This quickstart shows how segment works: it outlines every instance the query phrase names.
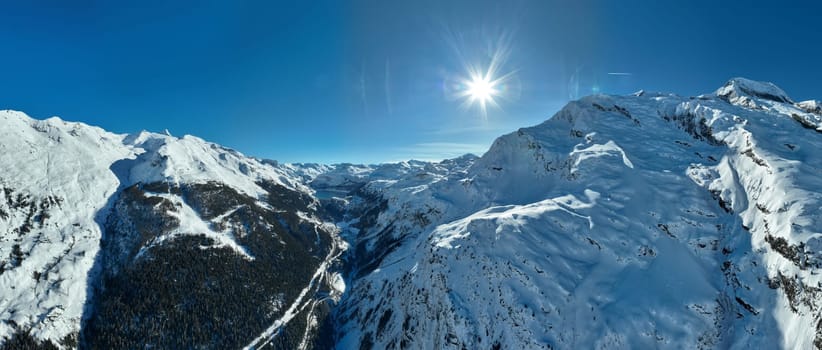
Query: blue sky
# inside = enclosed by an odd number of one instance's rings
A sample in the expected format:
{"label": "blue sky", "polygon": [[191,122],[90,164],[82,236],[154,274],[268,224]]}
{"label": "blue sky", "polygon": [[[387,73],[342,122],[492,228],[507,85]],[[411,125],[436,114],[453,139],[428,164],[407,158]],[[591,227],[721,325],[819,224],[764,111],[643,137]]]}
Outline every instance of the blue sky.
{"label": "blue sky", "polygon": [[[0,12],[0,108],[21,110],[39,119],[57,115],[67,120],[81,121],[120,133],[169,130],[174,135],[192,134],[254,156],[289,162],[373,162],[451,157],[466,152],[483,153],[496,136],[548,119],[569,100],[595,92],[624,94],[642,89],[692,95],[713,91],[731,77],[740,76],[775,82],[797,100],[822,98],[818,83],[822,80],[819,14],[822,7],[811,2],[701,1],[319,1],[196,2],[34,1],[5,4]],[[486,70],[494,53],[505,53],[497,75],[510,73],[495,107],[484,113],[456,96],[469,66]]]}

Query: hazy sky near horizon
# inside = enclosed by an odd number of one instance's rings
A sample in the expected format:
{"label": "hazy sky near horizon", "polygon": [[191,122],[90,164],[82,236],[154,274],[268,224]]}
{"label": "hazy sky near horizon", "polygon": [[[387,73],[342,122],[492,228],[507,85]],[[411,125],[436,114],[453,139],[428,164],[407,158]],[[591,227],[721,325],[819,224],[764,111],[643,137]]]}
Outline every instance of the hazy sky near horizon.
{"label": "hazy sky near horizon", "polygon": [[[3,5],[0,15],[0,109],[19,109],[38,119],[57,115],[67,120],[84,122],[120,133],[169,130],[175,136],[190,134],[237,149],[247,155],[289,162],[378,162],[411,159],[440,159],[468,152],[482,154],[499,135],[546,120],[570,100],[597,92],[623,94],[641,89],[691,95],[711,92],[734,76],[775,82],[796,100],[822,99],[821,30],[817,20],[822,6],[812,1],[518,1],[155,1],[131,2],[82,0],[73,2],[36,0]],[[494,106],[484,113],[457,95],[471,68],[486,70],[496,53],[498,67],[495,76],[508,75]]]}

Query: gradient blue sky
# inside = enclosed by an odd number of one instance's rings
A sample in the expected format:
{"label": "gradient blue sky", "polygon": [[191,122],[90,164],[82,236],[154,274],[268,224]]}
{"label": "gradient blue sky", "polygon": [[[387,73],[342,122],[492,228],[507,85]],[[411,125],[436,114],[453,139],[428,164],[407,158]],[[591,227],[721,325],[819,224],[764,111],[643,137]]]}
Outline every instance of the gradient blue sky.
{"label": "gradient blue sky", "polygon": [[[0,108],[21,110],[39,119],[55,115],[122,133],[169,130],[174,135],[192,134],[254,156],[289,162],[376,162],[409,159],[436,159],[468,152],[482,153],[497,136],[547,119],[569,100],[595,92],[626,94],[640,89],[694,95],[713,91],[731,77],[740,76],[775,82],[797,100],[822,98],[820,6],[811,1],[494,1],[196,1],[33,1],[2,4],[0,17]],[[465,108],[453,95],[452,82],[466,76],[466,65],[488,65],[490,54],[501,47],[509,54],[500,72],[513,72],[503,99],[484,116],[475,108]]]}

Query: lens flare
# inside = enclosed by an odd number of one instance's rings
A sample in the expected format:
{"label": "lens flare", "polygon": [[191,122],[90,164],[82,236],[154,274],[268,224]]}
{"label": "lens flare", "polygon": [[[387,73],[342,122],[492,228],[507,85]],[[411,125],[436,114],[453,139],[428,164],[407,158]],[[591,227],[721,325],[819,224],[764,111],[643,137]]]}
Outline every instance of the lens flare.
{"label": "lens flare", "polygon": [[501,37],[492,47],[486,59],[487,65],[478,65],[465,62],[465,55],[463,51],[456,50],[463,59],[466,74],[454,80],[453,96],[463,101],[462,106],[466,108],[477,107],[483,119],[487,119],[489,107],[499,108],[499,100],[512,98],[509,86],[510,81],[516,72],[512,71],[505,74],[500,74],[500,70],[507,58],[510,51],[507,37]]}
{"label": "lens flare", "polygon": [[488,106],[499,107],[497,99],[502,98],[506,89],[506,80],[510,77],[511,73],[498,77],[494,77],[494,63],[484,73],[476,70],[469,70],[469,74],[467,78],[463,79],[458,90],[458,95],[463,99],[466,106],[478,106],[483,118],[487,117]]}

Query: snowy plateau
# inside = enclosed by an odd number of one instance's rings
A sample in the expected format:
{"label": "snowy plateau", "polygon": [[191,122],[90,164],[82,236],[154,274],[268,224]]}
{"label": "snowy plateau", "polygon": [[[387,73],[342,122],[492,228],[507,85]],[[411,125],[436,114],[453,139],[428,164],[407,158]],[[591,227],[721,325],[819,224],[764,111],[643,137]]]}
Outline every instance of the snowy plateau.
{"label": "snowy plateau", "polygon": [[713,93],[692,97],[641,91],[628,96],[594,95],[570,103],[546,122],[499,137],[482,157],[470,155],[438,162],[411,161],[376,165],[285,164],[253,158],[195,137],[148,133],[122,135],[57,118],[37,120],[15,111],[0,111],[0,349],[75,348],[521,349],[822,349],[822,101],[796,102],[775,85],[735,77]]}

